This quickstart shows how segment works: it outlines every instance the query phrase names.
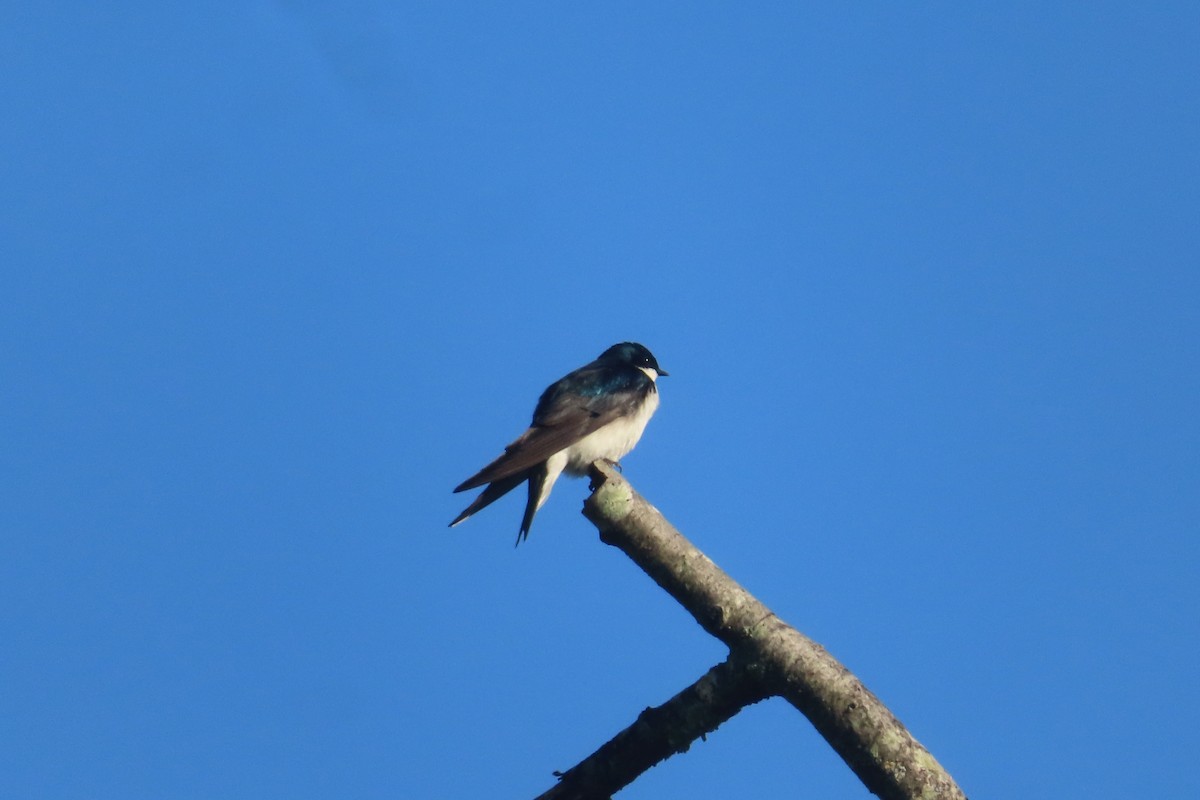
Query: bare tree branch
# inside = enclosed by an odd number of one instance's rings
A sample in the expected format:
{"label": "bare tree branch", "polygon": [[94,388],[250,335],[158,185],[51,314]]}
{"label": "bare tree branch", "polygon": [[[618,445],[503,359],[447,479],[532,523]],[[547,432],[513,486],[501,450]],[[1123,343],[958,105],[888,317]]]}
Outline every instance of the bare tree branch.
{"label": "bare tree branch", "polygon": [[596,800],[607,798],[659,762],[676,753],[684,753],[697,738],[702,738],[745,707],[768,697],[765,687],[754,678],[754,672],[731,657],[710,670],[692,685],[661,706],[644,710],[635,722],[578,765],[560,776],[560,782],[536,800]]}
{"label": "bare tree branch", "polygon": [[[730,647],[731,657],[704,677],[723,670],[735,673],[730,680],[737,685],[736,673],[745,669],[747,685],[759,686],[767,694],[781,696],[803,713],[871,792],[886,800],[914,800],[918,798],[966,799],[951,777],[876,697],[822,647],[782,621],[692,545],[618,474],[599,462],[591,470],[593,493],[585,503],[584,514],[599,528],[601,540],[622,550],[695,617],[700,626]],[[630,749],[615,747],[620,735],[590,758],[589,762],[611,747],[603,768],[605,775],[622,776],[622,784],[605,783],[601,794],[547,794],[542,797],[605,797],[671,753],[684,751],[695,738],[711,728],[695,731],[685,743],[673,738],[669,720],[644,715],[625,734],[641,725],[664,727],[662,731],[643,731],[625,742]],[[638,753],[633,745],[638,741],[655,742],[658,749]],[[586,765],[587,761],[563,775],[563,782]],[[666,708],[697,687],[693,686],[661,708]],[[662,741],[674,742],[664,755]]]}

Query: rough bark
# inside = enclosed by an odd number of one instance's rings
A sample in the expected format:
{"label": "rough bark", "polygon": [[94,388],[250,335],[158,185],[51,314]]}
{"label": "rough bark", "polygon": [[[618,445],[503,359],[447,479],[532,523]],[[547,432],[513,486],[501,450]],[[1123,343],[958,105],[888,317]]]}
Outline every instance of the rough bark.
{"label": "rough bark", "polygon": [[[606,797],[673,752],[681,752],[694,740],[762,696],[781,696],[804,714],[871,792],[886,800],[949,800],[966,797],[946,771],[869,690],[821,646],[786,624],[690,543],[620,475],[599,462],[591,469],[593,493],[584,506],[584,515],[597,526],[602,541],[619,548],[694,616],[700,626],[730,647],[731,657],[661,708],[668,708],[692,692],[691,702],[697,701],[697,687],[718,672],[724,686],[755,687],[742,705],[726,704],[707,717],[693,710],[687,713],[706,722],[691,727],[681,726],[673,715],[643,714],[636,723],[579,766],[563,774],[561,783],[542,797],[567,798]],[[598,794],[552,794],[557,789],[594,785],[574,782],[577,775],[602,774],[620,779],[595,784]]]}
{"label": "rough bark", "polygon": [[575,767],[560,775],[560,782],[536,800],[602,800],[632,782],[638,776],[669,756],[687,751],[692,742],[707,735],[746,706],[764,699],[767,695],[764,686],[755,679],[754,672],[731,657],[710,670],[693,684],[659,707],[644,709],[635,722]]}

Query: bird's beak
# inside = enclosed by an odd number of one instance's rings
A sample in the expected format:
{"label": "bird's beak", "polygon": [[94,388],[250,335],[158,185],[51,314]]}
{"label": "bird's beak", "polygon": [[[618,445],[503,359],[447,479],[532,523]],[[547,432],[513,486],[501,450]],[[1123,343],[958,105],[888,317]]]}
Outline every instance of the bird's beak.
{"label": "bird's beak", "polygon": [[657,372],[659,376],[669,376],[668,372],[660,368],[656,368],[656,372]]}

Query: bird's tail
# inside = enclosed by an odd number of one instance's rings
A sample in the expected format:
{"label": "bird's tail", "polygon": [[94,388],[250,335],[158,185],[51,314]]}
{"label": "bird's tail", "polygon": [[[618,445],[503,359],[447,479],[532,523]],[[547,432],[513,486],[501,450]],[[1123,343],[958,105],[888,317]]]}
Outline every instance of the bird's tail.
{"label": "bird's tail", "polygon": [[543,463],[527,471],[528,481],[528,499],[521,526],[517,536],[515,546],[520,544],[523,540],[527,540],[534,516],[546,499],[548,488],[546,484],[548,473],[547,464]]}

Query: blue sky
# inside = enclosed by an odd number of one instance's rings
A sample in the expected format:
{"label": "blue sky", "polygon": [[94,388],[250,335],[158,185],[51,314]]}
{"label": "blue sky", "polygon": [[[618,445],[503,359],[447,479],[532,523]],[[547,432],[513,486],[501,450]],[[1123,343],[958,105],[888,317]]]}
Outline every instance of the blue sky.
{"label": "blue sky", "polygon": [[[624,474],[693,541],[784,618],[826,646],[893,709],[973,797],[1194,796],[1200,484],[1200,12],[1193,4],[927,5],[351,3],[52,4],[6,9],[0,31],[0,203],[0,421],[0,795],[13,798],[532,797],[650,705],[661,703],[723,657],[723,649],[578,515],[586,484],[561,481],[520,549],[512,548],[523,502],[514,494],[452,531],[444,527],[469,499],[449,492],[522,430],[543,387],[619,340],[645,342],[668,370],[659,410]],[[865,790],[794,710],[775,700],[753,708],[637,782],[621,798],[764,796],[865,797]]]}

